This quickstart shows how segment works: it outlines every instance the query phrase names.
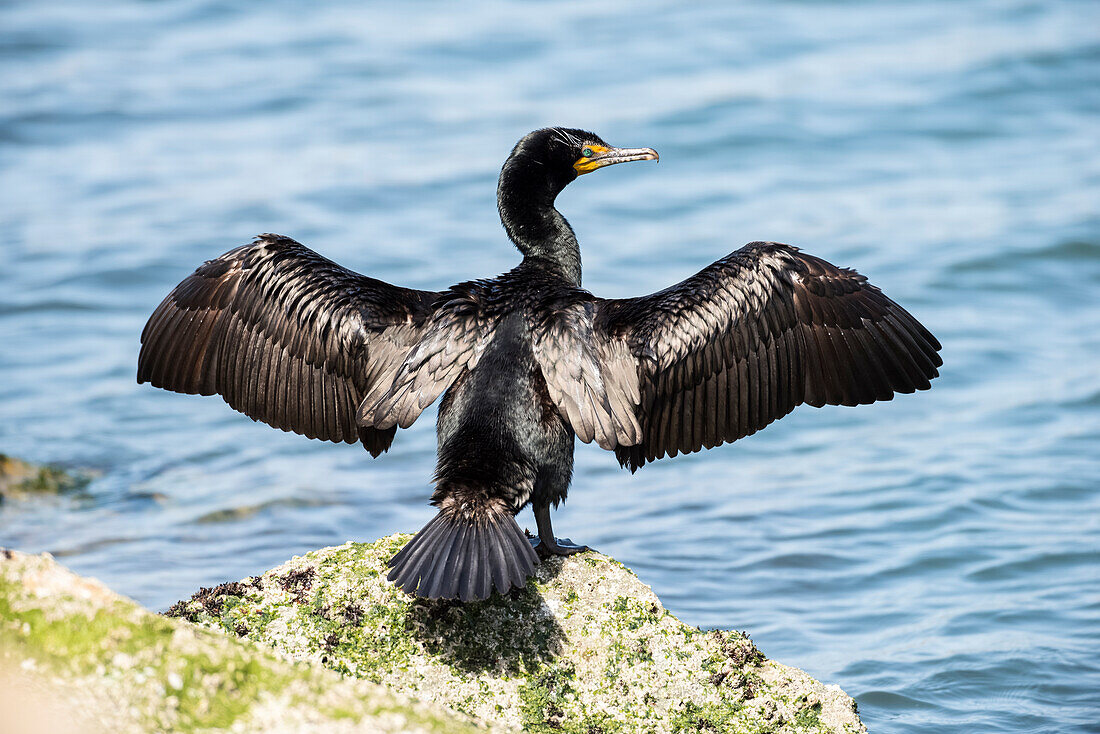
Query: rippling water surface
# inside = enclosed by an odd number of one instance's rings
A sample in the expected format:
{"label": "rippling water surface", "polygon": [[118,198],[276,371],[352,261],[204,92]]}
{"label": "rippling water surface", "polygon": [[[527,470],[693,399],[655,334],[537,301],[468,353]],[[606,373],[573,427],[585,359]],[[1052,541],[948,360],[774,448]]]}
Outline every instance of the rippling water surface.
{"label": "rippling water surface", "polygon": [[307,10],[291,3],[169,2],[2,3],[0,17],[0,451],[96,471],[86,496],[0,505],[0,545],[43,551],[158,609],[202,585],[252,574],[311,548],[417,529],[432,513],[426,502],[434,455],[433,413],[399,436],[388,456],[373,462],[362,449],[313,442],[255,424],[214,399],[173,395],[134,383],[139,330],[161,297],[197,264],[266,230],[289,234],[353,269],[408,286],[432,288],[509,269],[518,259],[495,218],[495,181],[500,164],[519,135],[550,123],[589,127],[616,144],[657,147],[661,164],[625,166],[577,182],[558,201],[584,243],[585,285],[603,296],[627,296],[660,289],[754,238],[785,241],[862,272],[916,314],[943,341],[945,366],[932,391],[860,409],[805,409],[735,445],[624,474],[609,453],[581,445],[570,503],[556,515],[557,528],[627,562],[685,621],[750,631],[764,652],[851,691],[873,732],[1100,732],[1100,6],[1093,2],[824,2],[676,3],[400,4],[400,9],[341,2]]}

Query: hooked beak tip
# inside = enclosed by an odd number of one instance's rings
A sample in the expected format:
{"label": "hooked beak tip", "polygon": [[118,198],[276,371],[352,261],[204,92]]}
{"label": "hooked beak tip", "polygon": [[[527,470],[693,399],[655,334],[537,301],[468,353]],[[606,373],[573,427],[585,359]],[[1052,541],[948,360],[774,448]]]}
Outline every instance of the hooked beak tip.
{"label": "hooked beak tip", "polygon": [[592,158],[583,158],[573,165],[578,174],[587,173],[608,166],[621,163],[646,160],[658,161],[659,157],[656,151],[650,148],[610,148]]}

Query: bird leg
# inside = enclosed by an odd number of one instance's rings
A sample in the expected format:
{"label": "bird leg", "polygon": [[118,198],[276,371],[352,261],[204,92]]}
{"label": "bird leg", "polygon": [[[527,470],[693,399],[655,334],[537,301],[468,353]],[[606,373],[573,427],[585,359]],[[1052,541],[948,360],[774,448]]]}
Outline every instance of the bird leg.
{"label": "bird leg", "polygon": [[574,544],[571,539],[555,539],[551,524],[550,507],[548,503],[547,505],[533,507],[539,537],[530,539],[532,545],[540,554],[545,553],[549,555],[566,556],[589,550],[588,546]]}

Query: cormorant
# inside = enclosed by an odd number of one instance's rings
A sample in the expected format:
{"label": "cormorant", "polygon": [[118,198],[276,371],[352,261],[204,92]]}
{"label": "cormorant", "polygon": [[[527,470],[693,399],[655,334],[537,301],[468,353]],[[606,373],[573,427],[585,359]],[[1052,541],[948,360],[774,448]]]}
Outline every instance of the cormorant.
{"label": "cormorant", "polygon": [[[275,427],[334,442],[361,442],[375,458],[440,395],[434,518],[390,561],[390,579],[407,592],[424,597],[476,600],[523,585],[539,561],[532,542],[552,554],[570,554],[586,548],[554,539],[549,509],[564,500],[572,477],[574,438],[614,451],[621,465],[634,471],[649,461],[717,446],[754,433],[804,403],[858,405],[928,388],[941,363],[938,341],[917,320],[860,275],[784,244],[754,241],[663,291],[636,298],[602,299],[581,288],[581,260],[576,234],[554,206],[556,196],[578,176],[615,163],[659,159],[651,148],[616,149],[588,131],[550,127],[527,134],[514,148],[499,177],[498,206],[503,226],[524,259],[500,277],[461,283],[439,293],[398,287],[345,269],[287,237],[269,234],[205,263],[176,287],[153,313],[142,334],[137,381],[185,394],[221,395],[231,407]],[[540,540],[530,542],[513,517],[531,503]]]}

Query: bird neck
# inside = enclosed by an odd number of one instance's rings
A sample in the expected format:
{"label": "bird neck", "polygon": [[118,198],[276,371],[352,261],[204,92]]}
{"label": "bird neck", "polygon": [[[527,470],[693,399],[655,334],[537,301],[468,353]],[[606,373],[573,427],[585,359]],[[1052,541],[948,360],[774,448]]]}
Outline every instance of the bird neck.
{"label": "bird neck", "polygon": [[581,282],[581,263],[579,245],[571,226],[554,206],[556,197],[568,182],[555,182],[547,179],[543,170],[530,170],[531,162],[520,166],[506,166],[501,176],[498,191],[498,207],[502,223],[509,237],[524,256],[524,262],[534,264],[542,269],[555,271],[578,287]]}

